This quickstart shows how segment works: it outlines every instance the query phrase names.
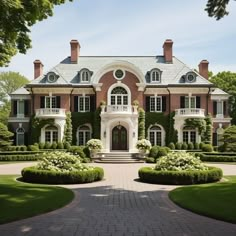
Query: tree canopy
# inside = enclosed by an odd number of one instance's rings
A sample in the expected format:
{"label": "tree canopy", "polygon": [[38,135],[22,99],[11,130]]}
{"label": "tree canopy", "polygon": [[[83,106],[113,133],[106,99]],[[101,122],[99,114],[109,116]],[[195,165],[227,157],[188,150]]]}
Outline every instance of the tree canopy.
{"label": "tree canopy", "polygon": [[208,16],[213,17],[214,17],[218,20],[219,20],[225,16],[229,14],[229,13],[226,8],[230,1],[231,0],[208,0],[205,11],[206,10],[208,12]]}
{"label": "tree canopy", "polygon": [[9,131],[8,130],[7,126],[1,123],[0,124],[0,150],[6,150],[4,149],[12,144],[12,142],[11,138],[12,138],[14,134]]}
{"label": "tree canopy", "polygon": [[30,31],[30,27],[36,23],[36,22],[44,20],[53,15],[53,9],[55,5],[59,5],[71,0],[8,0],[1,0],[0,3],[0,67],[7,66],[13,56],[18,52],[25,54],[28,49],[31,48],[31,40],[29,35]]}
{"label": "tree canopy", "polygon": [[236,124],[236,73],[228,71],[224,71],[214,75],[210,78],[210,82],[211,82],[224,91],[230,94],[231,95],[229,100],[230,106],[230,114],[232,118],[232,124]]}

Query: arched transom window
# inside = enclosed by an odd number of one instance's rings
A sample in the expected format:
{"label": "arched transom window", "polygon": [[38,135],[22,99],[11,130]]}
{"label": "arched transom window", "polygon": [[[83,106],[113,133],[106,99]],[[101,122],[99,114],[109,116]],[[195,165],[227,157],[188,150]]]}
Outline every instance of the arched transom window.
{"label": "arched transom window", "polygon": [[79,127],[78,132],[78,142],[77,142],[79,146],[85,146],[88,140],[89,141],[91,138],[91,130],[89,126],[87,125],[83,125]]}
{"label": "arched transom window", "polygon": [[157,126],[159,125],[156,125],[152,126],[149,130],[149,139],[152,145],[152,146],[159,145],[157,146],[161,146],[164,144],[162,143],[163,137],[163,133],[161,127]]}
{"label": "arched transom window", "polygon": [[111,105],[128,105],[128,93],[125,88],[121,87],[115,87],[111,92]]}

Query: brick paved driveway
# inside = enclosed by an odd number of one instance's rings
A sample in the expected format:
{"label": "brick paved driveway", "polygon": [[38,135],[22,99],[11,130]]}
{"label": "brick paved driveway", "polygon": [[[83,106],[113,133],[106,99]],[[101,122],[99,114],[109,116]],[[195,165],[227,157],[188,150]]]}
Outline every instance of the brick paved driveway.
{"label": "brick paved driveway", "polygon": [[[76,196],[73,202],[66,207],[50,213],[15,222],[0,226],[0,236],[11,235],[11,236],[20,235],[36,235],[40,236],[47,235],[74,235],[85,236],[89,235],[93,236],[98,235],[104,236],[109,235],[123,235],[127,236],[152,235],[158,236],[161,235],[180,235],[184,236],[193,235],[199,236],[203,235],[212,236],[222,235],[227,236],[236,235],[236,224],[231,224],[201,216],[182,209],[175,205],[169,200],[167,195],[169,190],[174,188],[170,186],[146,184],[136,181],[137,177],[137,169],[146,164],[123,164],[117,165],[105,164],[101,166],[105,169],[105,181],[88,184],[67,186],[75,192]],[[11,167],[7,166],[0,166],[0,174],[19,173],[21,167],[12,164]],[[236,174],[236,166],[225,166],[226,174]]]}

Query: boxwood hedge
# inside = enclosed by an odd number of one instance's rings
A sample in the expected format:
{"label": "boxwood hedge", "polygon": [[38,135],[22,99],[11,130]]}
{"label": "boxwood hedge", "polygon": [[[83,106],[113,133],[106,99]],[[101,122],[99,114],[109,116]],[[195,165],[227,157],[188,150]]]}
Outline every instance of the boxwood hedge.
{"label": "boxwood hedge", "polygon": [[180,185],[186,185],[202,183],[206,183],[219,181],[222,177],[223,173],[221,169],[219,168],[213,167],[209,167],[209,170],[195,171],[158,171],[150,167],[144,167],[140,169],[139,170],[138,174],[141,181],[150,183],[159,184]]}
{"label": "boxwood hedge", "polygon": [[98,181],[103,179],[104,173],[103,169],[99,167],[96,167],[90,170],[84,171],[80,171],[60,172],[44,170],[38,170],[37,168],[33,167],[26,167],[21,171],[23,181],[32,183],[53,184],[74,184],[89,183],[94,181]]}
{"label": "boxwood hedge", "polygon": [[40,159],[40,156],[36,154],[30,155],[31,154],[23,155],[18,154],[14,155],[0,155],[0,161],[36,161]]}

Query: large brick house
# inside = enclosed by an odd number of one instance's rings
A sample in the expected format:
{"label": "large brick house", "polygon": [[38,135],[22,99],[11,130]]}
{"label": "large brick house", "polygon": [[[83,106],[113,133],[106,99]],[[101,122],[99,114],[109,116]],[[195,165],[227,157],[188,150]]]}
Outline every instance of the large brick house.
{"label": "large brick house", "polygon": [[[140,126],[145,127],[145,137],[150,140],[153,145],[167,145],[171,142],[202,142],[198,127],[186,126],[185,122],[187,118],[205,119],[208,114],[212,115],[213,129],[213,143],[217,145],[217,136],[222,133],[222,129],[230,124],[231,118],[227,115],[228,94],[217,88],[208,80],[208,61],[202,60],[199,65],[199,72],[191,69],[173,55],[173,41],[168,39],[163,43],[163,55],[157,56],[80,56],[80,45],[77,40],[71,40],[71,55],[47,72],[43,72],[43,64],[38,60],[34,61],[34,79],[23,88],[19,89],[11,94],[12,109],[9,121],[9,127],[15,134],[15,144],[20,145],[35,142],[45,142],[62,141],[66,122],[66,113],[71,111],[73,130],[73,144],[84,145],[91,138],[101,138],[104,148],[103,152],[119,151],[136,152],[135,145],[140,134]],[[35,123],[33,125],[32,117],[37,119],[39,127],[38,136],[36,135]],[[141,118],[136,104],[145,111],[145,118]],[[37,141],[33,139],[33,135],[37,137]]]}

